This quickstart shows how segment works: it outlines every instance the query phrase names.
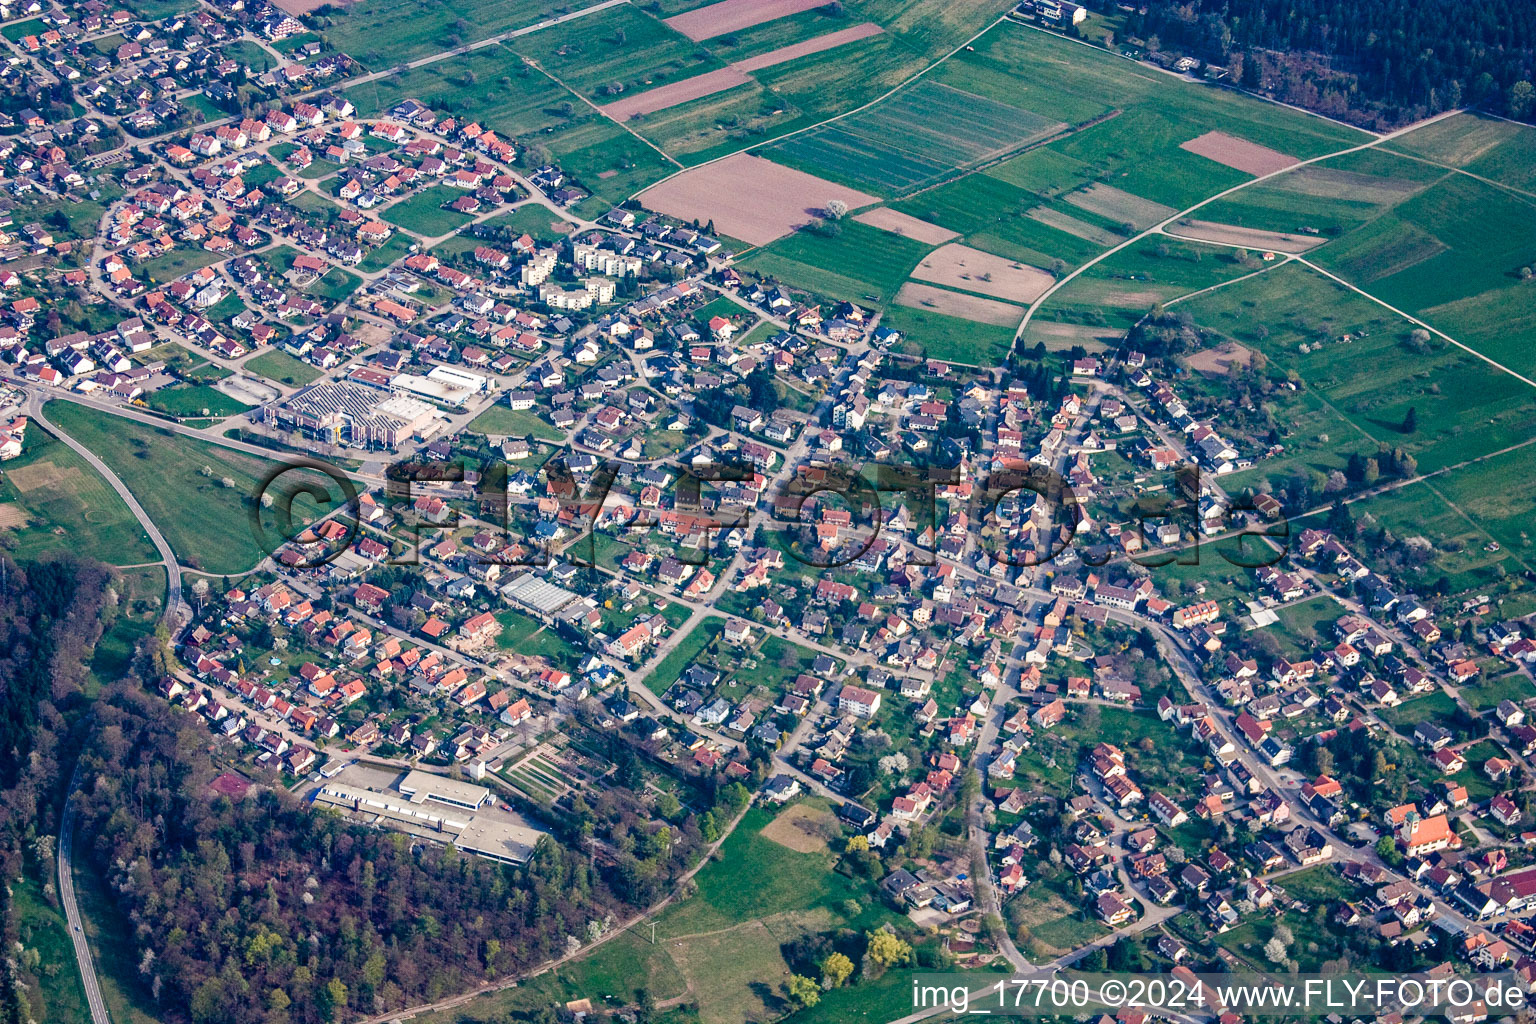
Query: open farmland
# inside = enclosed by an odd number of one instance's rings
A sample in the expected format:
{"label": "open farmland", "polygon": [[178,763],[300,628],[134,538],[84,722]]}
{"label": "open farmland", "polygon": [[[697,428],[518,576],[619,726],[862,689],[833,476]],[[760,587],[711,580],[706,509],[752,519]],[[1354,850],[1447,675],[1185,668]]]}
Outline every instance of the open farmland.
{"label": "open farmland", "polygon": [[[1384,446],[1403,448],[1417,459],[1419,472],[1432,472],[1523,442],[1536,433],[1536,391],[1508,374],[1497,372],[1471,354],[1444,343],[1432,343],[1415,352],[1409,341],[1413,325],[1366,298],[1294,263],[1192,299],[1176,307],[1199,324],[1261,351],[1279,368],[1292,371],[1350,425],[1350,432]],[[1410,408],[1415,410],[1417,429],[1409,434],[1402,428]],[[1345,439],[1332,431],[1335,443]]]}
{"label": "open farmland", "polygon": [[957,244],[950,244],[937,249],[922,260],[912,272],[913,279],[976,293],[1018,303],[1029,303],[1044,293],[1054,280],[1050,274],[1038,268]]}
{"label": "open farmland", "polygon": [[1115,187],[1096,182],[1086,188],[1068,193],[1064,198],[1067,203],[1107,219],[1129,223],[1139,231],[1176,214],[1173,208],[1138,197]]}
{"label": "open farmland", "polygon": [[1384,148],[1478,175],[1499,183],[1529,191],[1536,187],[1536,128],[1472,112],[1463,112],[1417,129],[1391,141]]}
{"label": "open farmland", "polygon": [[1384,215],[1318,250],[1317,262],[1387,303],[1419,316],[1448,335],[1529,377],[1536,372],[1536,284],[1521,278],[1521,268],[1536,264],[1536,201],[1464,175],[1451,175],[1404,201]]}
{"label": "open farmland", "polygon": [[1293,254],[1304,253],[1320,244],[1325,240],[1314,235],[1272,231],[1254,228],[1247,228],[1198,219],[1181,219],[1167,226],[1164,230],[1171,235],[1200,241]]}
{"label": "open farmland", "polygon": [[334,23],[325,31],[330,43],[374,70],[384,70],[392,66],[535,23],[554,14],[554,5],[541,0],[450,0],[436,3],[429,0],[363,0],[335,7]]}
{"label": "open farmland", "polygon": [[898,304],[886,309],[881,324],[903,333],[902,348],[906,352],[968,365],[987,367],[995,366],[1005,356],[1014,336],[1016,323],[990,324],[943,313],[934,309]]}
{"label": "open farmland", "polygon": [[813,220],[829,200],[841,199],[851,210],[875,203],[875,197],[748,154],[738,154],[706,166],[682,172],[645,191],[641,197],[647,208],[687,221],[714,222],[717,231],[756,245],[766,244]]}
{"label": "open farmland", "polygon": [[364,117],[381,116],[404,99],[413,98],[437,108],[472,118],[503,135],[515,137],[562,124],[561,104],[579,102],[575,95],[529,65],[503,44],[485,47],[352,87],[345,93]]}
{"label": "open farmland", "polygon": [[1098,263],[1051,295],[1031,321],[1023,341],[1030,345],[1043,340],[1051,348],[1053,335],[1044,327],[1055,320],[1095,328],[1094,338],[1117,338],[1151,310],[1153,306],[1252,272],[1251,268],[1238,261],[1234,250],[1169,238],[1147,237]]}
{"label": "open farmland", "polygon": [[509,44],[518,53],[533,60],[568,87],[599,102],[608,97],[633,93],[722,67],[722,63],[671,28],[626,3],[577,20],[517,38]]}
{"label": "open farmland", "polygon": [[974,322],[1002,326],[1016,326],[1023,314],[1023,308],[1003,302],[913,282],[902,285],[894,300],[899,305],[928,310]]}
{"label": "open farmland", "polygon": [[1367,134],[1222,89],[1180,80],[1050,34],[1004,23],[976,41],[974,49],[947,62],[934,74],[937,80],[1017,105],[1049,119],[1076,126],[1077,130],[986,171],[1044,196],[1056,196],[1097,181],[1177,211],[1250,177],[1246,173],[1185,149],[1182,145],[1220,125],[1226,136],[1281,154],[1306,159],[1370,141]]}
{"label": "open farmland", "polygon": [[[1443,580],[1447,589],[1454,593],[1492,586],[1507,575],[1522,570],[1511,550],[1489,551],[1489,532],[1479,523],[1453,506],[1446,493],[1446,478],[1421,481],[1365,498],[1349,506],[1356,519],[1367,517],[1397,538],[1400,552],[1422,550],[1429,554],[1427,562],[1416,556],[1411,562],[1423,564],[1407,575],[1418,586],[1436,586]],[[1496,469],[1506,472],[1512,468],[1510,462],[1496,463]],[[1532,553],[1522,544],[1520,550],[1529,561]],[[1467,477],[1460,480],[1461,486],[1477,478]]]}
{"label": "open farmland", "polygon": [[733,65],[683,79],[606,104],[600,108],[603,114],[617,121],[627,121],[697,99],[753,82],[751,76]]}
{"label": "open farmland", "polygon": [[1029,218],[1054,229],[1074,236],[1099,247],[1106,248],[1116,244],[1120,239],[1115,233],[1106,228],[1092,224],[1054,207],[1042,205],[1029,209],[1026,214]]}
{"label": "open farmland", "polygon": [[1200,217],[1228,224],[1288,232],[1306,230],[1330,238],[1374,220],[1445,176],[1446,171],[1373,148],[1293,169],[1201,208]]}
{"label": "open farmland", "polygon": [[[722,62],[748,62],[754,82],[649,114],[630,125],[671,156],[689,165],[727,155],[848,113],[893,91],[982,29],[1008,6],[999,0],[919,0],[853,0],[843,5],[824,5],[708,39],[700,44]],[[815,51],[792,55],[799,45],[815,45]],[[867,35],[864,25],[878,25],[883,31]],[[777,51],[770,66],[760,66],[771,51]],[[839,45],[822,50],[832,40]]]}
{"label": "open farmland", "polygon": [[932,245],[940,245],[957,237],[957,232],[931,224],[888,207],[878,207],[859,214],[853,219],[861,223],[867,224]]}
{"label": "open farmland", "polygon": [[828,237],[812,231],[796,232],[749,256],[741,263],[745,268],[830,298],[845,298],[857,301],[888,301],[928,251],[926,244],[853,221],[845,221],[836,236]]}
{"label": "open farmland", "polygon": [[1058,131],[1060,124],[1021,108],[925,79],[868,109],[766,146],[764,154],[893,195],[940,181],[960,170],[999,156]]}
{"label": "open farmland", "polygon": [[1256,176],[1267,175],[1294,165],[1298,162],[1296,158],[1261,145],[1217,131],[1211,131],[1181,144],[1180,148],[1215,161],[1225,166]]}
{"label": "open farmland", "polygon": [[879,34],[884,31],[880,26],[870,22],[865,22],[854,26],[832,32],[734,62],[731,66],[746,72],[758,71],[786,62],[829,50]]}
{"label": "open farmland", "polygon": [[668,26],[694,40],[702,40],[748,28],[761,23],[789,16],[820,6],[820,0],[722,0],[666,19]]}
{"label": "open farmland", "polygon": [[849,28],[829,33],[733,62],[725,67],[675,81],[602,106],[602,113],[618,121],[636,120],[653,113],[756,82],[751,73],[829,50],[879,34],[883,31],[880,26],[867,22]]}

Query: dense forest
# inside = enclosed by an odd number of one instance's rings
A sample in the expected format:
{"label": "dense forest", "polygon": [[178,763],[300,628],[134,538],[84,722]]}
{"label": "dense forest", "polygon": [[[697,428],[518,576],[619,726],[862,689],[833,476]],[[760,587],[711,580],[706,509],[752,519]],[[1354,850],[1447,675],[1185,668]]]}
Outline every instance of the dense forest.
{"label": "dense forest", "polygon": [[1148,49],[1187,53],[1231,70],[1234,82],[1294,104],[1374,129],[1392,128],[1444,110],[1470,106],[1524,121],[1536,114],[1532,83],[1536,52],[1536,6],[1524,0],[1429,0],[1365,0],[1347,5],[1329,0],[1149,0],[1127,19],[1126,32],[1147,41]]}
{"label": "dense forest", "polygon": [[113,602],[109,570],[97,563],[64,559],[19,566],[0,554],[0,883],[0,940],[8,953],[0,969],[0,1024],[19,1024],[34,1017],[29,993],[38,989],[41,964],[16,923],[9,891],[10,881],[29,873],[49,900],[55,898],[49,878],[53,867],[51,838],[57,831],[58,792],[83,718],[87,658],[100,636],[108,603]]}

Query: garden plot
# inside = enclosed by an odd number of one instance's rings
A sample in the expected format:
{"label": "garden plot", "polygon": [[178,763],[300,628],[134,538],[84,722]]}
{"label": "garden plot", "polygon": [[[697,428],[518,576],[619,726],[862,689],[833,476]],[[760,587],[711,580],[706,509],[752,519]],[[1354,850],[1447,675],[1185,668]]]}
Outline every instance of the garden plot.
{"label": "garden plot", "polygon": [[1110,246],[1122,240],[1111,231],[1086,222],[1055,209],[1042,206],[1028,210],[1027,216],[1033,220],[1100,246]]}

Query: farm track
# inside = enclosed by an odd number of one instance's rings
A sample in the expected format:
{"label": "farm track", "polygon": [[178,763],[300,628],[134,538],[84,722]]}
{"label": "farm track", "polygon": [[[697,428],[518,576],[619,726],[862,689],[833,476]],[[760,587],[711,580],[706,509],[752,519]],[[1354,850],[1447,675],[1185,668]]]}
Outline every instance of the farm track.
{"label": "farm track", "polygon": [[[1285,168],[1255,177],[1214,194],[1128,238],[1067,273],[1029,305],[1016,331],[1012,348],[1017,348],[1036,313],[1061,289],[1093,267],[1136,244],[1156,235],[1178,236],[1167,229],[1205,207],[1254,186],[1314,164],[1378,147],[1382,144],[1462,112],[1456,110],[1443,113],[1364,143],[1306,159]],[[1534,388],[1536,383],[1435,328],[1297,255],[1298,261],[1391,311],[1428,330],[1447,341]]]}

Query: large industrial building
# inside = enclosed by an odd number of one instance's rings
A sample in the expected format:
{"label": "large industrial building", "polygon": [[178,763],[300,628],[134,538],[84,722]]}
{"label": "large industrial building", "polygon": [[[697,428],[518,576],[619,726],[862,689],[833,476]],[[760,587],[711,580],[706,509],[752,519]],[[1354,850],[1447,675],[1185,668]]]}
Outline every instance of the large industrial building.
{"label": "large industrial building", "polygon": [[458,849],[504,863],[519,864],[528,862],[538,841],[547,832],[495,800],[488,788],[414,769],[402,775],[353,764],[333,778],[323,781],[313,794],[314,803],[327,806],[374,825],[435,842],[453,843]]}
{"label": "large industrial building", "polygon": [[415,436],[426,437],[434,433],[440,422],[438,409],[413,397],[347,380],[337,382],[321,381],[302,389],[287,399],[264,407],[262,420],[269,425],[298,430],[306,436],[332,444],[348,444],[359,447],[397,447]]}

